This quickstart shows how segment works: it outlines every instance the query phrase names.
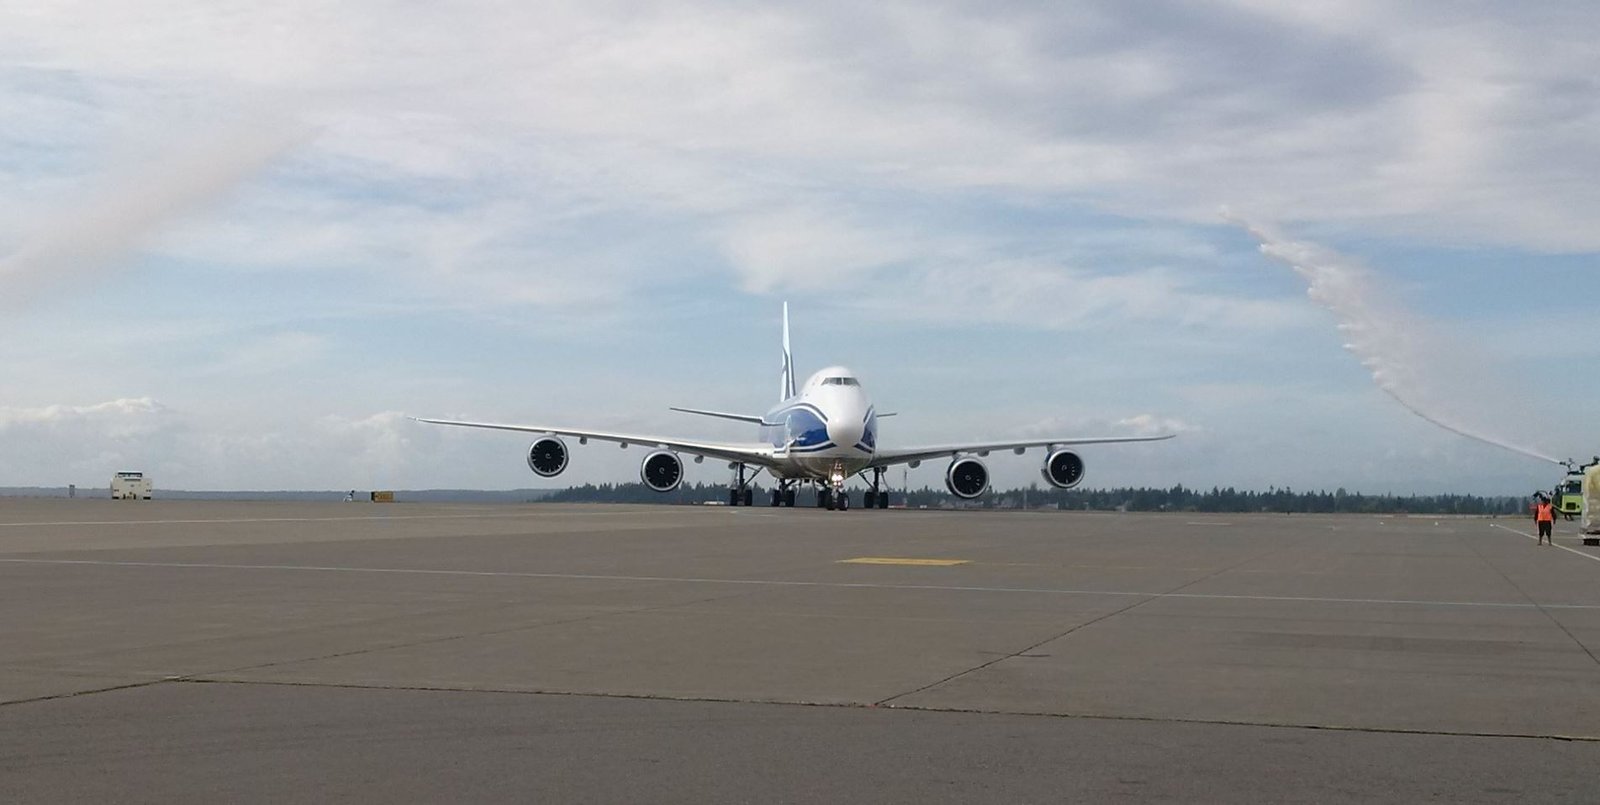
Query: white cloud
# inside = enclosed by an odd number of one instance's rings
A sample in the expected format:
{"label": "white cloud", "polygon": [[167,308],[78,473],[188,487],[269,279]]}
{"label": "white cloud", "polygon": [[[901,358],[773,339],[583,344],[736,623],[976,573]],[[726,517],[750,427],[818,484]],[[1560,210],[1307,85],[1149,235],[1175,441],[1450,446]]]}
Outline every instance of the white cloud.
{"label": "white cloud", "polygon": [[168,441],[180,430],[176,416],[169,409],[149,398],[132,398],[87,405],[56,405],[28,408],[0,408],[0,438],[6,446],[6,464],[0,468],[0,484],[33,485],[41,483],[41,476],[54,472],[65,476],[55,478],[64,485],[97,475],[108,479],[113,472],[135,468],[129,464],[137,460],[144,445]]}
{"label": "white cloud", "polygon": [[0,485],[97,485],[116,471],[144,470],[160,487],[194,489],[315,488],[378,488],[426,485],[426,468],[451,453],[433,430],[421,428],[396,411],[358,417],[325,416],[314,421],[276,420],[201,416],[179,411],[145,397],[84,405],[56,405],[28,408],[0,408],[0,439],[6,446],[7,462],[0,470]]}
{"label": "white cloud", "polygon": [[209,374],[224,375],[272,375],[308,365],[325,355],[328,348],[325,338],[311,333],[292,331],[269,334],[235,348],[204,370]]}
{"label": "white cloud", "polygon": [[721,239],[724,250],[743,277],[743,285],[751,291],[764,292],[824,284],[832,285],[870,281],[878,270],[911,257],[916,251],[900,233],[854,225],[816,210],[789,209],[741,217],[724,230]]}
{"label": "white cloud", "polygon": [[[940,5],[776,9],[712,3],[656,13],[625,6],[566,4],[382,13],[361,4],[197,8],[176,2],[125,14],[59,3],[11,21],[8,37],[33,68],[67,71],[99,84],[182,87],[199,101],[245,89],[310,94],[327,111],[326,161],[370,174],[452,181],[496,177],[532,197],[549,191],[629,210],[651,205],[694,216],[754,203],[818,205],[817,187],[842,181],[937,191],[980,188],[1081,193],[1118,209],[1202,218],[1224,198],[1284,218],[1400,219],[1394,226],[1430,231],[1470,224],[1473,238],[1540,248],[1592,248],[1594,207],[1581,181],[1592,141],[1574,139],[1594,114],[1596,60],[1579,25],[1507,13],[1449,27],[1425,24],[1448,12],[1367,6],[1300,19],[1267,7],[1240,10],[1169,7],[1168,21],[1115,4],[1083,3],[1050,12]],[[733,251],[760,278],[771,266],[765,250]],[[799,216],[791,235],[804,235],[816,216]],[[1543,114],[1554,126],[1526,126]]]}
{"label": "white cloud", "polygon": [[[1268,353],[1284,376],[1332,364],[1271,352],[1322,322],[1282,286],[1245,279],[1236,245],[1208,239],[1216,205],[1229,201],[1336,241],[1396,237],[1427,248],[1485,244],[1529,253],[1600,250],[1591,177],[1600,171],[1600,53],[1591,45],[1600,13],[1579,2],[1540,9],[1436,3],[1129,3],[1089,0],[1058,5],[931,3],[764,5],[707,1],[661,8],[586,2],[416,4],[151,0],[135,4],[45,3],[0,10],[0,255],[38,236],[34,214],[150,153],[128,143],[182,142],[245,109],[284,108],[315,125],[318,135],[256,178],[220,213],[183,203],[119,214],[109,248],[69,214],[47,252],[68,257],[133,254],[152,287],[176,264],[187,271],[134,303],[75,309],[76,333],[48,308],[8,322],[9,403],[187,394],[180,381],[212,372],[211,398],[301,372],[340,379],[340,352],[380,340],[296,317],[357,320],[368,310],[401,311],[438,340],[490,318],[512,333],[597,333],[621,341],[663,338],[640,309],[687,304],[732,331],[728,286],[842,308],[841,327],[870,323],[870,339],[844,348],[901,355],[896,372],[935,372],[917,349],[928,328],[1008,329],[1051,336],[1055,354],[1016,348],[996,376],[1034,376],[1053,393],[1077,391],[1055,362],[1064,354],[1142,371],[1144,385],[1230,373]],[[298,417],[231,436],[222,424],[181,416],[187,435],[196,477],[270,467],[275,477],[314,479],[298,450],[357,473],[298,437],[334,410],[357,435],[342,444],[376,464],[407,467],[407,441],[344,406],[352,392],[327,382],[299,402],[242,403],[249,415]],[[411,367],[363,375],[361,391],[427,405],[476,396],[522,372],[598,376],[550,357],[549,341],[507,338],[474,349],[497,352],[497,370],[457,376],[444,358],[427,365],[437,386],[474,385],[418,400]],[[96,363],[90,311],[119,322],[130,344],[117,367]],[[196,294],[194,338],[163,334],[186,291]],[[1095,406],[1107,426],[1149,406],[1132,387],[1122,413]],[[620,410],[656,403],[645,390],[623,389],[612,400]],[[272,304],[285,289],[304,289],[317,311]],[[1225,431],[1228,409],[1208,410],[1196,438]],[[1199,342],[1211,344],[1218,366],[1187,366]],[[682,348],[724,355],[726,336]],[[95,282],[61,285],[91,296]],[[413,351],[383,361],[427,361]]]}
{"label": "white cloud", "polygon": [[1295,327],[1305,318],[1302,308],[1290,301],[1218,294],[1205,289],[1202,275],[1155,268],[1121,272],[1095,273],[1052,262],[1033,260],[941,260],[932,256],[925,262],[919,262],[883,293],[868,293],[856,302],[870,319],[1022,324],[1032,329],[1052,331],[1100,330],[1124,323],[1161,323],[1174,327],[1200,327],[1224,330],[1267,331]]}
{"label": "white cloud", "polygon": [[54,405],[32,408],[0,408],[0,428],[27,428],[42,430],[87,424],[103,428],[109,436],[127,436],[144,434],[160,426],[160,422],[169,411],[163,405],[149,398],[126,398],[88,405]]}
{"label": "white cloud", "polygon": [[1146,413],[1127,417],[1118,421],[1117,426],[1130,430],[1133,435],[1146,436],[1152,435],[1192,433],[1202,429],[1179,419]]}

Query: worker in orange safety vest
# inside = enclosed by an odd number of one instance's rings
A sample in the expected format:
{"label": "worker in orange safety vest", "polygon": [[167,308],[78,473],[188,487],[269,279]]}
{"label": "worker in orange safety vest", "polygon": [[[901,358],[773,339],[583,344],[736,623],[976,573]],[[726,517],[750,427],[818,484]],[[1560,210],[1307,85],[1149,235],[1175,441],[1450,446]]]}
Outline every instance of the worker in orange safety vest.
{"label": "worker in orange safety vest", "polygon": [[1535,517],[1538,533],[1539,544],[1544,544],[1547,539],[1553,546],[1553,538],[1552,533],[1554,518],[1554,503],[1542,497],[1535,504]]}

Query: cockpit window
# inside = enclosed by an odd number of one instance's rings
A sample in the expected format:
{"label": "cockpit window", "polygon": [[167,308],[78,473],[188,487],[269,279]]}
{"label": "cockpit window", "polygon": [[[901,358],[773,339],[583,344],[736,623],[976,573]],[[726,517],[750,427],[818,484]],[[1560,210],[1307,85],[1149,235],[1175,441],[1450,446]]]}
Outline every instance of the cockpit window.
{"label": "cockpit window", "polygon": [[857,379],[850,377],[828,377],[823,380],[823,385],[859,386]]}

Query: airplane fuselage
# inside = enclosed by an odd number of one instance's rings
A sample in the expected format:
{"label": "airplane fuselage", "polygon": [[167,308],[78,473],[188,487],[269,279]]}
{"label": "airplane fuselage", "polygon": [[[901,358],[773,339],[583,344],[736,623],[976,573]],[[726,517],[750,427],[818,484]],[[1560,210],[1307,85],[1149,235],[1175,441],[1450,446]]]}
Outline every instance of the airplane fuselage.
{"label": "airplane fuselage", "polygon": [[763,416],[759,440],[775,449],[774,458],[780,463],[770,470],[779,478],[828,480],[848,478],[868,468],[875,457],[877,446],[877,418],[875,410],[856,377],[847,368],[835,366],[824,369],[812,375],[796,395],[780,403]]}

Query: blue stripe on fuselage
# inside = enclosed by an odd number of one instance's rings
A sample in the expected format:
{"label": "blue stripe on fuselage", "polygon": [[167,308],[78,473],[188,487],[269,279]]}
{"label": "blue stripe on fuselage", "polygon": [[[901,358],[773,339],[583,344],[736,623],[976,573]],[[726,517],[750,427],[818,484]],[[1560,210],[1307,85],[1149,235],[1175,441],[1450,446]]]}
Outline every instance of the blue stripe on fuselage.
{"label": "blue stripe on fuselage", "polygon": [[832,445],[828,431],[826,414],[810,403],[797,403],[768,415],[765,419],[776,424],[761,427],[761,438],[770,445],[781,449],[787,446],[790,450],[818,450]]}
{"label": "blue stripe on fuselage", "polygon": [[837,447],[837,445],[830,441],[824,444],[805,448],[795,447],[791,447],[789,452],[799,454],[819,453]]}

